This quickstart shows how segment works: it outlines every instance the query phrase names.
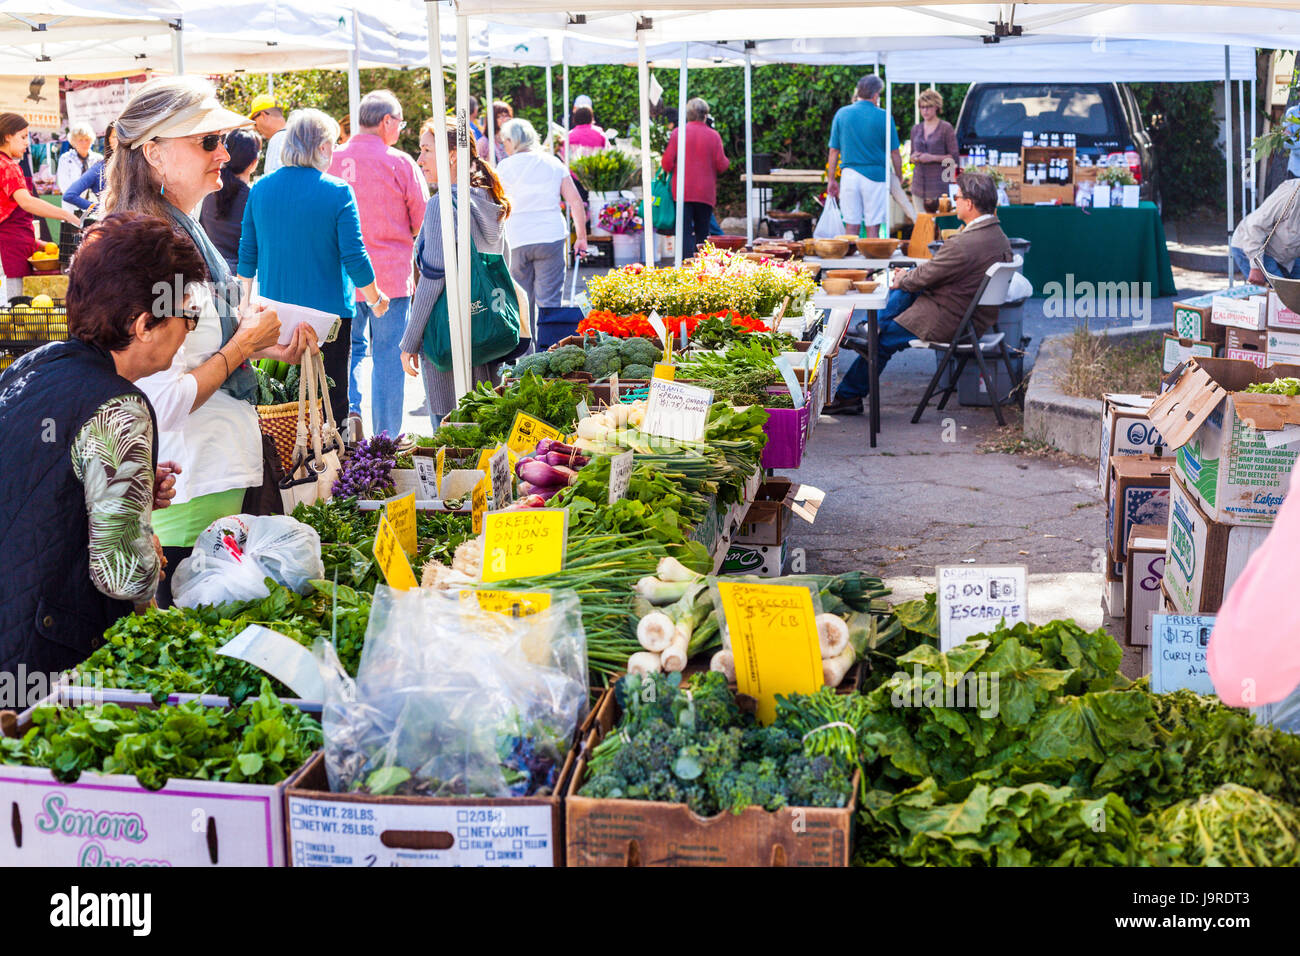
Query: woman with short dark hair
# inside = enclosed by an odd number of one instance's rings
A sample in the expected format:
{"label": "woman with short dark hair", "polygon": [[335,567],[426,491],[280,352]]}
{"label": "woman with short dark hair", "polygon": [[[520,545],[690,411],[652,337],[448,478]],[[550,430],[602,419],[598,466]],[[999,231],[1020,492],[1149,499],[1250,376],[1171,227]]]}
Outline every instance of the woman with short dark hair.
{"label": "woman with short dark hair", "polygon": [[59,671],[78,664],[102,644],[103,632],[118,618],[152,602],[166,562],[151,523],[152,511],[167,506],[179,468],[172,462],[157,463],[157,426],[151,404],[134,382],[167,368],[198,319],[187,300],[161,302],[156,286],[187,288],[208,278],[204,261],[191,239],[165,221],[135,213],[117,213],[88,229],[69,274],[67,297],[69,340],[46,345],[23,356],[0,376],[0,447],[6,448],[6,467],[0,470],[0,553],[6,554],[7,570],[0,578],[0,670]]}

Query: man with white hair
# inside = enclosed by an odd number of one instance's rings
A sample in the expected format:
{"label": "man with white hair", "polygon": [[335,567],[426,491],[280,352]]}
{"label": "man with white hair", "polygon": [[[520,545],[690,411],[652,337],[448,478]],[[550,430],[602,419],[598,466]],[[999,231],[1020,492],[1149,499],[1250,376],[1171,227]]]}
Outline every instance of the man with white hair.
{"label": "man with white hair", "polygon": [[359,294],[351,335],[352,339],[349,375],[349,427],[355,430],[361,427],[361,392],[357,369],[367,350],[367,328],[372,349],[371,397],[373,434],[386,431],[394,438],[402,431],[403,401],[406,377],[402,369],[400,344],[414,287],[412,263],[415,237],[420,230],[430,192],[412,157],[394,147],[405,125],[401,103],[391,91],[375,90],[363,97],[358,108],[358,129],[346,144],[336,149],[328,172],[350,184],[356,196],[364,244],[375,271],[378,285],[391,296],[386,316],[377,317]]}
{"label": "man with white hair", "polygon": [[[884,141],[887,122],[890,136],[890,162],[901,181],[902,168],[897,127],[878,104],[884,81],[877,74],[867,74],[857,82],[855,102],[838,110],[833,118],[829,146],[828,169],[828,194],[837,199],[847,233],[858,235],[860,225],[865,224],[867,237],[877,237],[879,224],[885,220],[889,191]],[[840,180],[836,179],[838,168],[842,165]]]}
{"label": "man with white hair", "polygon": [[[95,139],[94,130],[87,122],[79,122],[71,126],[68,136],[68,142],[71,148],[66,148],[58,161],[56,177],[60,193],[66,193],[70,186],[92,166],[104,157],[91,149]],[[81,211],[75,206],[65,201],[62,207],[75,213]]]}

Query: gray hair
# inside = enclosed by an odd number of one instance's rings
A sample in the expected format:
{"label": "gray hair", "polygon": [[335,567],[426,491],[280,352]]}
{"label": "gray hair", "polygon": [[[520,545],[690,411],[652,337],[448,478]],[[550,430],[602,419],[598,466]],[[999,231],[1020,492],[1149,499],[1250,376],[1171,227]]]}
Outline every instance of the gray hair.
{"label": "gray hair", "polygon": [[285,128],[285,139],[282,151],[282,161],[285,166],[313,167],[323,172],[329,168],[331,157],[320,150],[326,144],[332,145],[339,139],[340,129],[338,123],[322,111],[314,109],[299,109],[292,113]]}
{"label": "gray hair", "polygon": [[991,175],[985,173],[969,172],[963,172],[958,179],[958,184],[964,197],[970,200],[977,211],[981,214],[989,214],[994,212],[998,205],[998,196],[996,183]]}
{"label": "gray hair", "polygon": [[149,162],[140,146],[152,137],[146,135],[169,117],[193,108],[215,94],[213,85],[192,75],[159,79],[147,83],[132,95],[115,122],[118,144],[107,165],[106,190],[103,206],[105,212],[131,211],[166,218],[169,203],[160,195],[161,175]]}
{"label": "gray hair", "polygon": [[688,121],[703,122],[709,114],[709,105],[703,98],[695,97],[687,101],[686,108],[686,116]]}
{"label": "gray hair", "polygon": [[89,123],[84,121],[73,124],[69,130],[68,137],[69,141],[80,138],[95,139],[95,134],[93,129]]}
{"label": "gray hair", "polygon": [[510,120],[502,126],[500,131],[503,143],[508,142],[513,144],[516,152],[527,151],[535,151],[541,149],[539,136],[536,130],[528,120],[520,118],[515,118]]}
{"label": "gray hair", "polygon": [[361,99],[358,109],[357,119],[360,127],[371,129],[378,127],[388,115],[401,116],[402,110],[400,102],[392,92],[386,89],[380,89],[368,93]]}
{"label": "gray hair", "polygon": [[880,93],[884,86],[884,82],[879,75],[873,73],[866,75],[859,79],[856,89],[859,99],[864,100],[869,100],[873,99]]}

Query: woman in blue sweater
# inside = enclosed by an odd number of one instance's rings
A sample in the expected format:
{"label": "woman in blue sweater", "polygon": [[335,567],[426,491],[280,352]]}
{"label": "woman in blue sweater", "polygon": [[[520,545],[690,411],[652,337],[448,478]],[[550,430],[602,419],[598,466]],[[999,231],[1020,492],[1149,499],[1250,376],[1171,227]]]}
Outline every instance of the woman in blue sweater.
{"label": "woman in blue sweater", "polygon": [[325,370],[335,383],[329,392],[336,422],[347,420],[351,324],[355,292],[359,289],[376,317],[385,314],[389,299],[376,285],[374,271],[363,244],[358,208],[350,184],[326,174],[339,133],[338,123],[321,111],[306,109],[293,112],[286,127],[281,168],[255,181],[246,203],[239,246],[238,272],[247,302],[256,277],[260,296],[341,316],[342,324],[335,341],[322,345]]}

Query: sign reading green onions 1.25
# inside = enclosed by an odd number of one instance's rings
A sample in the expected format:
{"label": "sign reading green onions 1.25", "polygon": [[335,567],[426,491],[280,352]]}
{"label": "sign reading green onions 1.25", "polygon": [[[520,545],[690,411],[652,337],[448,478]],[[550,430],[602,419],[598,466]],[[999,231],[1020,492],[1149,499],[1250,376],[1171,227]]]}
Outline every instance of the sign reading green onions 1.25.
{"label": "sign reading green onions 1.25", "polygon": [[489,582],[543,576],[563,570],[567,541],[567,509],[533,509],[516,511],[497,511],[486,514],[483,519],[484,535],[484,555],[482,581]]}

